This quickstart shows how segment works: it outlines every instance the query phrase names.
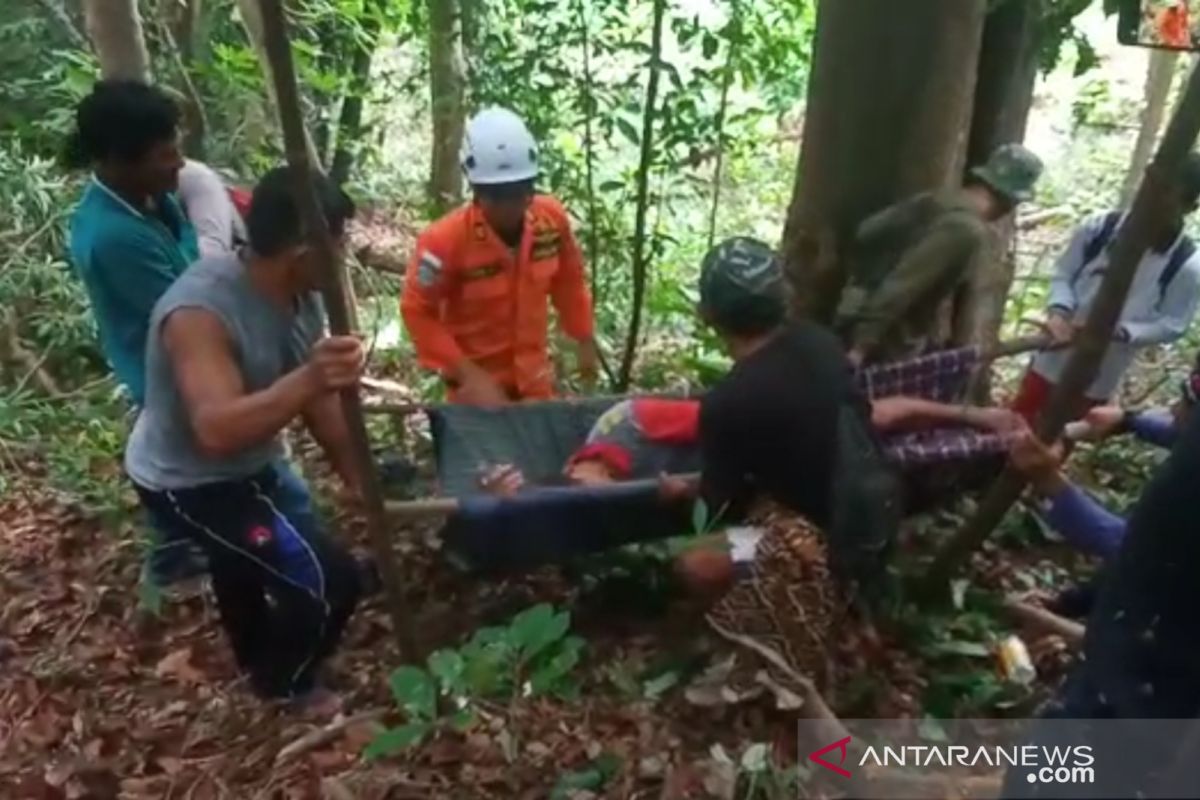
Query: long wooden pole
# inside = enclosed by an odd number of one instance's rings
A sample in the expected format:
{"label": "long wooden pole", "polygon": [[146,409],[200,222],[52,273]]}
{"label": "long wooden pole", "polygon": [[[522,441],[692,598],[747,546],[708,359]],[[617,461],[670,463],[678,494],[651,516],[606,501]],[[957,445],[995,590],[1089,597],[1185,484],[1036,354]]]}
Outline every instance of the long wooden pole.
{"label": "long wooden pole", "polygon": [[[1158,225],[1165,215],[1164,204],[1176,183],[1175,179],[1200,133],[1200,70],[1192,72],[1157,153],[1112,244],[1109,263],[1091,310],[1045,410],[1035,427],[1038,438],[1048,442],[1058,438],[1081,397],[1093,380],[1111,341],[1131,284]],[[924,577],[922,588],[927,592],[941,592],[950,577],[992,532],[1025,488],[1026,480],[1009,465],[997,480],[963,528],[943,546]]]}
{"label": "long wooden pole", "polygon": [[[307,236],[320,265],[323,282],[322,292],[331,332],[336,335],[350,335],[355,327],[347,297],[345,276],[318,199],[312,177],[314,171],[301,112],[297,83],[281,0],[260,0],[264,44],[275,87],[288,164],[293,177],[296,201]],[[402,659],[417,656],[411,618],[403,598],[400,576],[387,533],[383,493],[371,453],[361,399],[357,388],[349,388],[340,394],[361,481],[369,535],[386,594],[386,602]]]}
{"label": "long wooden pole", "polygon": [[658,91],[661,70],[662,34],[666,0],[654,0],[651,51],[648,61],[649,73],[643,117],[637,184],[632,268],[633,286],[632,309],[627,331],[623,357],[618,372],[617,391],[625,391],[630,384],[639,342],[648,267],[647,219],[649,202],[649,187],[654,155],[654,130],[657,114]]}

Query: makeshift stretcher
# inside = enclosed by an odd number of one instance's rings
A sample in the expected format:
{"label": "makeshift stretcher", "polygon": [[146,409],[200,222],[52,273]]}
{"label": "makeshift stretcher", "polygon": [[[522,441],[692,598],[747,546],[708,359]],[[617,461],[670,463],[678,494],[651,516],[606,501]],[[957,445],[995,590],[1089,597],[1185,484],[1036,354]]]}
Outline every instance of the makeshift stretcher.
{"label": "makeshift stretcher", "polygon": [[[389,514],[402,517],[448,517],[443,539],[452,553],[474,568],[509,569],[553,562],[626,544],[688,533],[692,515],[660,503],[655,478],[595,487],[562,486],[563,465],[585,441],[598,417],[625,396],[531,402],[489,409],[460,405],[391,405],[368,407],[369,412],[403,416],[422,413],[429,418],[440,497],[387,503]],[[859,372],[858,383],[871,400],[904,394],[950,404],[962,400],[973,371],[991,360],[1044,347],[1043,339],[1025,339],[985,352],[975,346],[937,352],[901,362],[868,367]],[[885,456],[902,471],[932,464],[951,464],[1006,452],[1009,444],[1007,437],[963,427],[901,433],[883,440]],[[483,468],[508,463],[521,470],[529,488],[508,499],[485,494],[479,484]]]}

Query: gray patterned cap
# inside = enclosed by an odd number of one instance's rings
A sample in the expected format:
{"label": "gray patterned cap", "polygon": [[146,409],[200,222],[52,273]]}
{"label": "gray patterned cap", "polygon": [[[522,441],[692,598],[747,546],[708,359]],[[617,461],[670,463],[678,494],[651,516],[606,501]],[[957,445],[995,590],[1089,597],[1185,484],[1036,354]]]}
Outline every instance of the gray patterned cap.
{"label": "gray patterned cap", "polygon": [[700,304],[703,311],[713,317],[716,322],[781,319],[786,305],[786,289],[782,265],[775,251],[764,242],[748,237],[733,237],[722,242],[709,251],[702,263],[700,279]]}

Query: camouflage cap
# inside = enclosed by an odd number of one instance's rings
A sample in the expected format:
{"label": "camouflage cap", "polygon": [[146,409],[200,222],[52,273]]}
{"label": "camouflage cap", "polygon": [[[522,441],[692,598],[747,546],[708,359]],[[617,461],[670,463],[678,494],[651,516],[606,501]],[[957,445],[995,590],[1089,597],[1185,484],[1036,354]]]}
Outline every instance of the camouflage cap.
{"label": "camouflage cap", "polygon": [[781,262],[772,248],[762,241],[747,237],[733,237],[718,244],[707,253],[702,263],[700,279],[700,305],[702,310],[713,317],[718,324],[767,323],[782,318],[786,305],[786,289]]}
{"label": "camouflage cap", "polygon": [[1034,194],[1033,190],[1043,171],[1043,163],[1037,155],[1022,145],[1018,144],[1006,144],[997,148],[988,159],[987,163],[971,170],[971,175],[986,184],[996,192],[1015,204],[1031,200]]}

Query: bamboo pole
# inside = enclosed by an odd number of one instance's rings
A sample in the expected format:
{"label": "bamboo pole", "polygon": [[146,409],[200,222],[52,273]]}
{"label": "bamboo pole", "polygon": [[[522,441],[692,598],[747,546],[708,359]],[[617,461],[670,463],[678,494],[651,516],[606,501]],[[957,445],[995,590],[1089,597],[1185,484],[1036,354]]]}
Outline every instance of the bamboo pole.
{"label": "bamboo pole", "polygon": [[[451,515],[460,511],[462,500],[452,497],[434,497],[405,501],[387,501],[384,505],[387,514],[394,517],[413,518],[422,518]],[[615,493],[623,494],[636,489],[648,490],[657,488],[660,484],[660,479],[653,478],[622,482],[607,486],[590,486],[589,491],[602,494],[606,489],[610,489]],[[682,473],[664,476],[663,480],[671,480],[685,483],[694,489],[699,486],[700,473]],[[542,487],[543,491],[554,492],[571,491],[574,487]],[[503,502],[504,498],[496,498]]]}
{"label": "bamboo pole", "polygon": [[433,406],[428,406],[420,404],[402,403],[378,403],[364,406],[363,411],[367,414],[384,414],[405,417],[424,411]]}
{"label": "bamboo pole", "polygon": [[[317,259],[323,279],[322,291],[331,332],[337,335],[350,335],[355,327],[347,297],[345,275],[317,197],[312,177],[314,169],[300,107],[299,94],[288,36],[282,0],[259,0],[262,13],[263,41],[277,98],[288,163],[293,176],[295,197],[305,230]],[[386,594],[386,602],[402,659],[417,657],[411,617],[401,591],[400,576],[387,534],[383,494],[370,449],[361,399],[357,387],[342,391],[341,400],[362,485],[368,531]]]}
{"label": "bamboo pole", "polygon": [[[1040,350],[1050,350],[1059,349],[1062,345],[1051,344],[1044,336],[1032,336],[999,343],[994,347],[980,352],[979,363],[984,364],[1001,359]],[[387,402],[367,404],[364,408],[366,414],[407,416],[452,405],[443,403]],[[672,400],[702,400],[703,394],[684,395],[680,394],[620,394],[593,396],[577,400],[567,399],[554,400],[542,402],[560,403],[610,401],[614,403],[641,396]]]}
{"label": "bamboo pole", "polygon": [[457,498],[449,497],[434,497],[405,501],[385,501],[384,507],[387,515],[391,517],[416,519],[423,518],[449,516],[457,512],[460,507],[460,502]]}
{"label": "bamboo pole", "polygon": [[[1153,236],[1155,223],[1162,218],[1168,194],[1176,184],[1174,179],[1200,134],[1200,71],[1193,71],[1155,157],[1111,246],[1109,264],[1084,327],[1078,336],[1063,373],[1035,430],[1041,440],[1051,442],[1059,438],[1074,406],[1093,380],[1109,345],[1134,276]],[[922,588],[928,594],[942,591],[949,578],[992,532],[1024,490],[1026,480],[1010,464],[1001,475],[981,502],[974,516],[944,545],[923,577]]]}
{"label": "bamboo pole", "polygon": [[639,345],[649,261],[647,235],[647,219],[650,200],[649,187],[654,156],[654,128],[657,117],[658,90],[662,64],[662,36],[666,4],[666,0],[654,0],[651,48],[647,64],[649,72],[643,116],[636,194],[632,268],[633,287],[632,308],[627,329],[623,355],[618,372],[618,382],[615,388],[622,392],[629,388]]}
{"label": "bamboo pole", "polygon": [[1023,625],[1038,629],[1040,631],[1061,636],[1067,643],[1076,648],[1082,646],[1086,630],[1085,626],[1073,620],[1067,619],[1044,609],[1007,597],[1003,602],[1003,607],[1013,620]]}

